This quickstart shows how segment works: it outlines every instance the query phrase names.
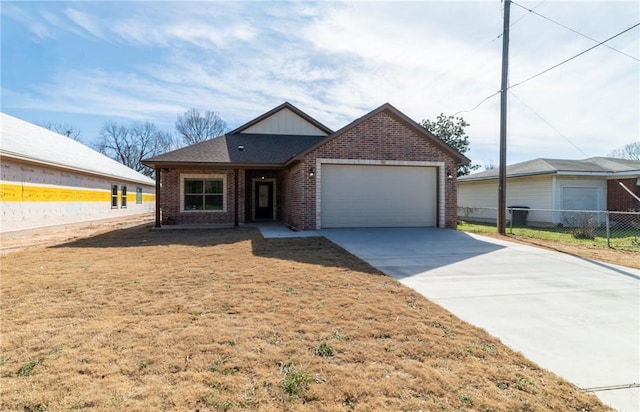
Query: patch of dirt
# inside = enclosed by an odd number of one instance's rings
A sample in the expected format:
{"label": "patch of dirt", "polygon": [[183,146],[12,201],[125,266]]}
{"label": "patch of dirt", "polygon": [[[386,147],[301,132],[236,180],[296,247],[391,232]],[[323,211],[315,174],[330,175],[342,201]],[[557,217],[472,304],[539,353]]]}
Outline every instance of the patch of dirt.
{"label": "patch of dirt", "polygon": [[255,228],[175,231],[152,231],[145,225],[111,231],[51,247],[32,247],[2,256],[0,368],[0,410],[195,410],[199,411],[254,410],[325,410],[346,411],[401,410],[609,411],[598,399],[522,357],[485,332],[461,320],[323,238],[264,239]]}
{"label": "patch of dirt", "polygon": [[152,225],[154,217],[147,214],[146,215],[126,216],[102,221],[64,225],[5,233],[0,234],[0,255],[23,250],[39,247],[45,247],[57,245],[72,241],[102,234],[115,230],[127,228],[144,224]]}

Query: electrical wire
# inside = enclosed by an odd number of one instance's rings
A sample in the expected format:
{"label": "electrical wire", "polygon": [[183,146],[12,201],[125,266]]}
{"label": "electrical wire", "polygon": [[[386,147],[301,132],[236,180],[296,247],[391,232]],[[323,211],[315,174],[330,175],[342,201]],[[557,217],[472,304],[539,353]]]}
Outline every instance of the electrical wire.
{"label": "electrical wire", "polygon": [[[527,11],[540,17],[553,23],[570,31],[588,39],[598,43],[599,41],[585,34],[571,28],[565,25],[534,11],[535,7],[533,9],[529,9],[521,5],[516,2],[512,1],[511,3]],[[636,61],[640,61],[640,59],[628,54],[613,47],[608,45],[604,44],[604,46]]]}
{"label": "electrical wire", "polygon": [[482,100],[475,106],[472,108],[465,110],[461,110],[453,114],[453,116],[455,116],[461,113],[471,112],[475,110],[481,106],[484,102],[497,95],[500,93],[500,89],[492,94],[486,97]]}
{"label": "electrical wire", "polygon": [[[640,22],[630,27],[603,41],[599,42],[595,45],[565,60],[530,77],[516,83],[512,85],[508,86],[507,90],[509,90],[525,83],[566,63],[576,58],[621,35],[631,30],[640,25]],[[471,112],[477,109],[485,102],[493,97],[497,95],[502,91],[498,90],[484,98],[477,104],[469,109],[457,111],[453,116],[455,116],[461,113],[466,113]]]}
{"label": "electrical wire", "polygon": [[601,42],[561,62],[534,75],[529,77],[510,86],[509,85],[509,89],[513,88],[529,81],[560,66],[580,56],[613,39],[639,26],[640,26],[640,22],[634,25]]}
{"label": "electrical wire", "polygon": [[[513,22],[513,23],[510,24],[510,27],[512,27],[517,23],[528,15],[529,14],[524,14]],[[535,6],[530,10],[528,11],[533,11],[546,1],[547,0],[543,0]],[[511,1],[512,4],[516,4],[515,2]]]}
{"label": "electrical wire", "polygon": [[523,101],[509,89],[509,94],[516,98],[520,103],[528,109],[548,126],[569,143],[587,158],[591,157],[566,136],[545,119],[537,112]]}

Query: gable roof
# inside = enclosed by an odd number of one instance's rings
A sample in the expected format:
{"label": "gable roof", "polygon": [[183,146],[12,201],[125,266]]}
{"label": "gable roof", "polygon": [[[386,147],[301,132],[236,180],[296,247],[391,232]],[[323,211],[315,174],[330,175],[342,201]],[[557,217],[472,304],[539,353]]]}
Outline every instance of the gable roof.
{"label": "gable roof", "polygon": [[435,135],[424,128],[389,103],[386,103],[359,118],[335,132],[320,142],[309,148],[295,157],[292,161],[299,160],[304,156],[318,147],[340,136],[346,132],[356,127],[382,112],[386,112],[411,129],[454,159],[459,164],[468,164],[472,161],[444,142]]}
{"label": "gable roof", "polygon": [[0,156],[33,163],[80,172],[150,185],[155,185],[154,180],[72,139],[47,129],[1,112],[0,123]]}
{"label": "gable roof", "polygon": [[[640,175],[640,161],[635,160],[601,157],[593,157],[584,160],[552,159],[539,158],[507,166],[506,171],[507,177],[518,177],[542,175],[580,175],[603,176],[626,175]],[[460,181],[471,181],[497,179],[499,176],[499,169],[493,169],[457,178]]]}
{"label": "gable roof", "polygon": [[[282,167],[299,160],[314,149],[340,136],[346,132],[382,112],[386,112],[408,127],[455,160],[458,164],[469,164],[470,160],[395,108],[387,103],[374,110],[335,132],[311,118],[289,103],[285,103],[279,106],[225,135],[144,160],[142,163],[150,167],[165,167],[181,165],[252,167]],[[298,135],[246,133],[248,129],[285,109],[290,110],[316,127],[331,134],[327,135]],[[245,150],[239,150],[239,146],[243,146]]]}
{"label": "gable roof", "polygon": [[283,111],[287,109],[314,127],[318,129],[326,135],[330,135],[333,131],[321,123],[300,110],[289,102],[286,102],[250,121],[228,133],[231,134],[235,134],[242,133],[248,129]]}

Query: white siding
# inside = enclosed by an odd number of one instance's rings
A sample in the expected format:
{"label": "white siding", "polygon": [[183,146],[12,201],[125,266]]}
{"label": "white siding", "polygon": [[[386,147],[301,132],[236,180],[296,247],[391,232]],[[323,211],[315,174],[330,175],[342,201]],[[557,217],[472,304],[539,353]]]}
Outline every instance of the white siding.
{"label": "white siding", "polygon": [[244,130],[243,133],[272,134],[304,135],[317,136],[326,136],[327,134],[306,120],[296,114],[290,110],[285,108],[252,126]]}
{"label": "white siding", "polygon": [[[463,209],[469,218],[478,220],[495,222],[497,214],[498,194],[498,183],[497,179],[482,181],[460,181],[458,185],[458,207]],[[531,177],[507,178],[506,199],[507,206],[524,206],[534,209],[551,209],[553,205],[553,176],[535,176]],[[552,213],[545,211],[532,211],[528,216],[528,223],[543,225],[552,223]]]}

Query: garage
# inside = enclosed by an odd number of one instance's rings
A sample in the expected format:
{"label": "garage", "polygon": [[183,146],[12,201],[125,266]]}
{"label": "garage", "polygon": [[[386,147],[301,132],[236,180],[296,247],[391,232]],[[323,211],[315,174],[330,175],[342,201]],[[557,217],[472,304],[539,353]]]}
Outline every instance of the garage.
{"label": "garage", "polygon": [[437,223],[437,167],[373,165],[323,164],[321,170],[320,207],[321,228],[386,227],[435,227]]}
{"label": "garage", "polygon": [[599,206],[600,202],[599,200],[600,196],[599,195],[601,191],[598,187],[563,187],[562,193],[563,197],[562,202],[562,210],[587,210],[591,211],[596,210],[602,210]]}

